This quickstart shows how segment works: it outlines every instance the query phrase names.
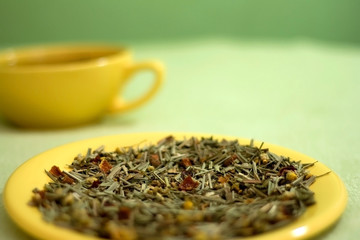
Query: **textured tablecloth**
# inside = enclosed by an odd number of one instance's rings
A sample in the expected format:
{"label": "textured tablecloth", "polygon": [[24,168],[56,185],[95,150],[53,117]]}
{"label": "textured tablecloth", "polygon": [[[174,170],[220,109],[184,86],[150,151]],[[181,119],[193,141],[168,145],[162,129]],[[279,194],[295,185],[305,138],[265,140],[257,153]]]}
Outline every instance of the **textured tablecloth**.
{"label": "textured tablecloth", "polygon": [[[360,234],[359,221],[360,213],[360,176],[359,172],[360,110],[360,49],[352,46],[335,46],[303,41],[280,43],[258,42],[236,42],[228,40],[199,40],[197,41],[133,45],[134,55],[137,60],[142,60],[155,58],[163,61],[167,69],[166,81],[159,94],[146,105],[141,108],[125,114],[116,116],[106,116],[101,122],[77,128],[57,130],[29,130],[16,128],[9,125],[0,117],[0,192],[2,193],[7,179],[16,168],[32,156],[62,144],[91,137],[135,132],[172,131],[201,132],[229,135],[255,139],[283,146],[306,154],[322,162],[339,175],[346,185],[349,195],[348,206],[340,221],[328,231],[316,238],[325,240],[338,239],[357,239]],[[5,212],[1,197],[0,204],[0,238],[4,240],[17,239],[32,239],[13,224]],[[150,77],[145,74],[140,74],[129,87],[127,97],[134,97],[145,86],[140,82]]]}

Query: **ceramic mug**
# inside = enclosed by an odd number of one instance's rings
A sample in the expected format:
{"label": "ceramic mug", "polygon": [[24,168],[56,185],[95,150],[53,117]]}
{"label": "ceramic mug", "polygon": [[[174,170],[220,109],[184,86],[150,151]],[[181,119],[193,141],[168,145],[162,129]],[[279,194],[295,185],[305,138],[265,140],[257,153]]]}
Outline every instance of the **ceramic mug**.
{"label": "ceramic mug", "polygon": [[[41,128],[65,127],[83,124],[95,121],[107,113],[118,113],[139,107],[153,97],[163,82],[164,74],[164,69],[162,64],[156,61],[138,62],[133,61],[131,51],[125,47],[96,44],[73,44],[69,45],[43,46],[3,50],[0,54],[0,114],[18,126]],[[145,94],[134,100],[128,102],[122,98],[126,83],[131,80],[133,75],[144,70],[148,70],[154,72],[154,80],[152,85]]]}

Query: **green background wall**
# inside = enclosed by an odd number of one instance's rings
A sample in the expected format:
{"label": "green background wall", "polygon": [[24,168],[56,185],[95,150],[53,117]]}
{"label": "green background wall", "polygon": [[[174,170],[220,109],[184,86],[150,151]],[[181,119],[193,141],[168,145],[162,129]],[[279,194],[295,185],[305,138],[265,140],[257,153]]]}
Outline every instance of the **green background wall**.
{"label": "green background wall", "polygon": [[360,44],[360,1],[340,0],[210,0],[130,0],[126,1],[116,0],[0,0],[0,45],[8,45],[60,41],[77,41],[81,40],[94,41],[112,41],[128,43],[132,42],[159,41],[164,41],[193,38],[216,37],[228,37],[246,39],[254,39],[287,40],[298,38],[313,39],[323,41]]}

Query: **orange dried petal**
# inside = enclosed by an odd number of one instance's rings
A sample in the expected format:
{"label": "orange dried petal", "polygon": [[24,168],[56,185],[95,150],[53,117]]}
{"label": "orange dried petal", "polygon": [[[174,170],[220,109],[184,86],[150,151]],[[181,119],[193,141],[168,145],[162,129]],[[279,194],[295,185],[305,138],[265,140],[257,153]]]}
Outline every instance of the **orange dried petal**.
{"label": "orange dried petal", "polygon": [[181,190],[190,191],[196,188],[197,186],[198,188],[199,182],[192,180],[194,179],[190,176],[187,176],[179,185],[179,187]]}
{"label": "orange dried petal", "polygon": [[228,182],[228,178],[226,177],[221,176],[218,178],[218,182],[223,184],[227,182]]}
{"label": "orange dried petal", "polygon": [[226,167],[232,165],[233,165],[234,161],[238,158],[236,154],[234,154],[232,155],[223,162],[223,165]]}
{"label": "orange dried petal", "polygon": [[73,179],[67,175],[65,174],[63,178],[61,178],[61,182],[69,184],[73,184],[74,183],[74,179]]}
{"label": "orange dried petal", "polygon": [[99,165],[99,167],[101,170],[102,171],[105,173],[107,173],[112,169],[112,165],[105,159],[102,159]]}
{"label": "orange dried petal", "polygon": [[57,178],[64,175],[62,171],[61,171],[59,167],[54,165],[54,167],[53,165],[49,172],[50,173],[55,177]]}
{"label": "orange dried petal", "polygon": [[190,159],[188,158],[183,158],[181,162],[183,166],[187,168],[188,167],[193,165]]}
{"label": "orange dried petal", "polygon": [[159,155],[157,154],[151,154],[150,157],[150,164],[155,167],[159,167],[157,166],[161,165],[161,160],[159,159]]}

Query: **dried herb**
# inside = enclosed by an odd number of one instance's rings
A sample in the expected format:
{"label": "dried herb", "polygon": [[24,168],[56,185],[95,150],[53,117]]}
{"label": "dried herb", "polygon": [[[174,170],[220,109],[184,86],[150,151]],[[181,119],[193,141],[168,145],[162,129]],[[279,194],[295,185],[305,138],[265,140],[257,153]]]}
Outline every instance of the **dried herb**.
{"label": "dried herb", "polygon": [[71,171],[67,172],[55,166],[46,172],[52,180],[42,190],[34,189],[34,194],[30,203],[41,211],[45,220],[87,234],[104,238],[128,240],[137,239],[224,239],[240,236],[249,236],[272,230],[289,223],[303,214],[307,206],[314,204],[314,193],[308,188],[317,179],[307,169],[315,164],[303,164],[299,161],[292,161],[287,157],[279,156],[261,147],[254,147],[252,140],[249,145],[240,145],[237,140],[232,141],[224,140],[220,141],[212,138],[194,138],[178,140],[169,135],[156,144],[142,147],[121,147],[107,153],[102,146],[94,150],[88,149],[87,154],[76,156],[70,166]]}

